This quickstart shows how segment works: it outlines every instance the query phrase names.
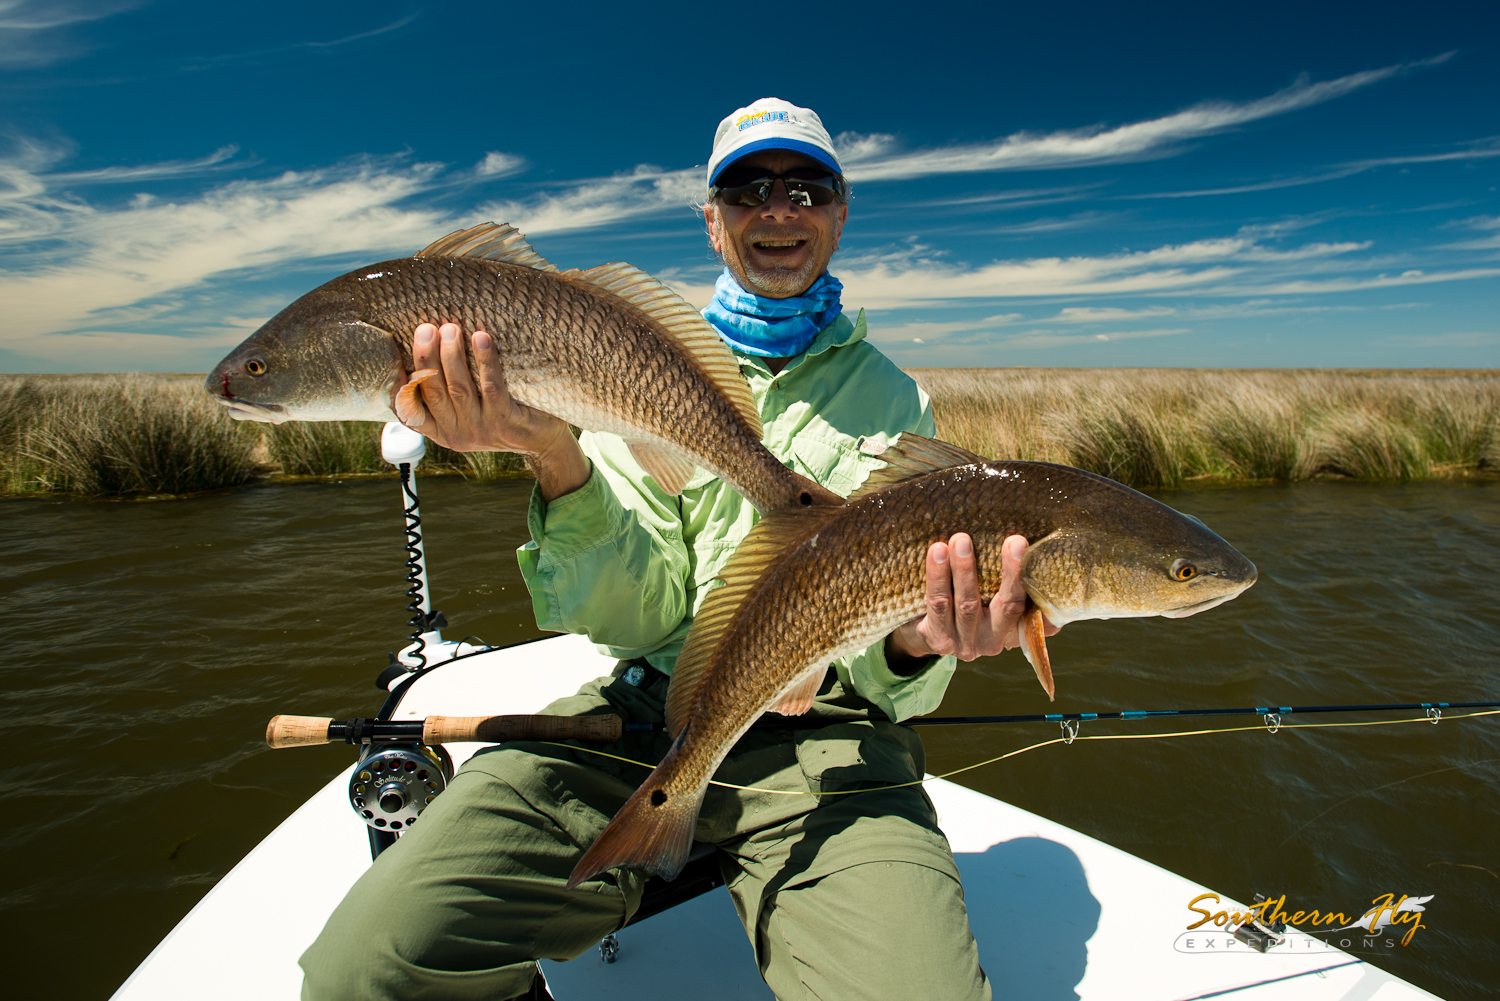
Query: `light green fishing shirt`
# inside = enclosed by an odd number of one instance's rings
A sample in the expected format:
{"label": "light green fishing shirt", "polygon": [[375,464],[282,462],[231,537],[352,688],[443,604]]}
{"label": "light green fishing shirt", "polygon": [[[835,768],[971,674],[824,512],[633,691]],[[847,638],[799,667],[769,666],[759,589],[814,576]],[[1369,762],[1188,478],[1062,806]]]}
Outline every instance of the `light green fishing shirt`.
{"label": "light green fishing shirt", "polygon": [[[517,550],[521,571],[532,596],[537,623],[545,630],[587,634],[606,654],[621,659],[642,658],[669,675],[694,617],[712,582],[759,517],[753,506],[723,480],[700,468],[679,497],[665,493],[646,474],[617,435],[586,432],[578,439],[594,470],[584,486],[549,503],[534,489],[527,517],[531,540]],[[868,441],[876,453],[906,430],[932,437],[936,428],[928,395],[865,339],[867,330],[863,310],[854,322],[841,315],[774,375],[761,358],[735,352],[760,412],[766,447],[790,467],[845,497],[884,463],[860,448]],[[841,682],[898,720],[934,711],[957,665],[953,657],[940,658],[913,676],[898,676],[889,669],[881,642],[835,663]]]}

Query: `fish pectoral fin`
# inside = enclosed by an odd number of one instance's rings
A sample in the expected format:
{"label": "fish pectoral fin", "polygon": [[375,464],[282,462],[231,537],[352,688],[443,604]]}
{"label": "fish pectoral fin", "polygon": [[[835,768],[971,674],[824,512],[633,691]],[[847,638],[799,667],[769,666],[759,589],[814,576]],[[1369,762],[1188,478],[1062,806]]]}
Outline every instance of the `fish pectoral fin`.
{"label": "fish pectoral fin", "polygon": [[1033,667],[1039,681],[1049,697],[1049,701],[1055,701],[1055,687],[1045,639],[1045,617],[1041,609],[1034,605],[1030,605],[1018,625],[1020,645],[1026,657]]}
{"label": "fish pectoral fin", "polygon": [[781,699],[769,710],[784,716],[801,716],[812,708],[826,672],[819,667],[811,669],[803,678],[795,682]]}
{"label": "fish pectoral fin", "polygon": [[637,462],[657,483],[663,490],[672,495],[679,495],[695,471],[695,465],[679,455],[660,446],[640,441],[627,441],[628,447]]}
{"label": "fish pectoral fin", "polygon": [[408,381],[397,393],[395,399],[395,411],[398,418],[402,423],[410,427],[417,427],[425,423],[427,412],[425,407],[417,396],[418,389],[422,382],[438,374],[438,369],[421,369],[412,373]]}

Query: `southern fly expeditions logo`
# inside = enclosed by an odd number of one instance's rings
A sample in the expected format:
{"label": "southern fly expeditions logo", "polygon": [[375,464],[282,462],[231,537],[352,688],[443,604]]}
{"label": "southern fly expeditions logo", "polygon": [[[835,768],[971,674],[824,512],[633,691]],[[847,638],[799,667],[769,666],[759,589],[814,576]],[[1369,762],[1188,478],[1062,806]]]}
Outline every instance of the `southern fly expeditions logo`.
{"label": "southern fly expeditions logo", "polygon": [[801,124],[801,120],[789,112],[782,110],[769,110],[740,116],[736,121],[737,130],[741,131],[754,126],[776,122],[785,122],[793,124]]}
{"label": "southern fly expeditions logo", "polygon": [[1436,895],[1416,896],[1388,893],[1373,898],[1372,906],[1353,921],[1345,912],[1332,910],[1287,910],[1287,897],[1269,898],[1257,894],[1253,905],[1244,911],[1221,908],[1219,895],[1203,892],[1186,905],[1197,916],[1176,939],[1173,947],[1179,952],[1210,955],[1241,954],[1251,951],[1313,952],[1339,950],[1358,952],[1377,952],[1410,945],[1419,929],[1429,927],[1423,922],[1426,906]]}

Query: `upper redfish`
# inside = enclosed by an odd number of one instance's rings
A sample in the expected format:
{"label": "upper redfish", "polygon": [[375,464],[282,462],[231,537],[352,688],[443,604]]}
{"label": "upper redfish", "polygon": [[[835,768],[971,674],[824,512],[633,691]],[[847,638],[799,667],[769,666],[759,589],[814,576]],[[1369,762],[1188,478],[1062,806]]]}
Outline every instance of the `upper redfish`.
{"label": "upper redfish", "polygon": [[[369,265],[330,281],[287,306],[227,356],[208,376],[204,388],[240,419],[280,422],[291,420],[395,420],[391,399],[399,375],[413,368],[411,339],[418,324],[455,322],[468,331],[486,330],[495,340],[514,399],[583,428],[624,436],[642,467],[667,493],[679,493],[698,464],[729,482],[762,513],[785,507],[841,503],[841,497],[789,469],[761,444],[762,427],[756,403],[733,355],[700,313],[656,280],[625,263],[561,272],[534,252],[514,228],[491,223],[451,234],[409,258]],[[415,426],[424,418],[415,387],[437,370],[416,371],[394,402],[401,419]]]}
{"label": "upper redfish", "polygon": [[1202,523],[1115,481],[1075,468],[1046,463],[989,460],[947,444],[907,434],[881,456],[889,462],[841,507],[777,511],[757,523],[722,570],[723,585],[705,597],[675,664],[666,705],[667,727],[676,740],[665,756],[578,862],[568,882],[571,887],[613,866],[636,866],[673,879],[687,859],[694,825],[709,780],[739,738],[766,709],[793,716],[810,709],[830,661],[868,647],[922,612],[926,599],[925,554],[930,545],[964,531],[972,536],[983,595],[994,595],[1001,585],[1001,543],[1012,534],[1029,539],[1019,575],[1030,605],[1021,622],[1022,646],[1050,698],[1054,686],[1043,635],[1044,617],[1057,625],[1089,618],[1191,615],[1237,596],[1257,580],[1254,565]]}

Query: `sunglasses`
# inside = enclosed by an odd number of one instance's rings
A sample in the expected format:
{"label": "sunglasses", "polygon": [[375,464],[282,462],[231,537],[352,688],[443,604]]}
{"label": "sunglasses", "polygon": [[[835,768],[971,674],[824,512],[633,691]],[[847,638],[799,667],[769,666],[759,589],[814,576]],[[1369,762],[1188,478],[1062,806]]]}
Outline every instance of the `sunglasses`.
{"label": "sunglasses", "polygon": [[775,181],[784,181],[789,199],[793,204],[804,207],[826,205],[845,195],[846,187],[843,177],[818,168],[795,168],[783,174],[760,174],[761,168],[750,167],[737,170],[731,168],[719,176],[720,183],[710,188],[710,195],[731,206],[758,207],[770,199]]}

